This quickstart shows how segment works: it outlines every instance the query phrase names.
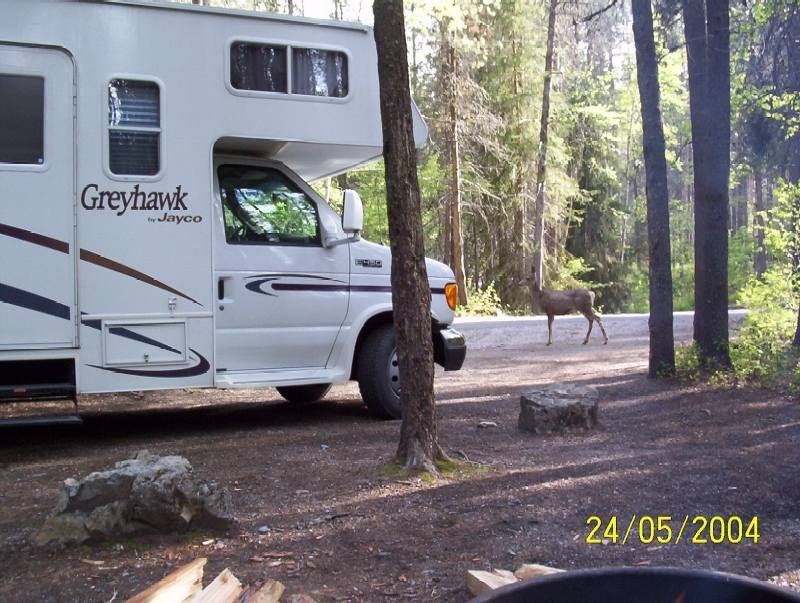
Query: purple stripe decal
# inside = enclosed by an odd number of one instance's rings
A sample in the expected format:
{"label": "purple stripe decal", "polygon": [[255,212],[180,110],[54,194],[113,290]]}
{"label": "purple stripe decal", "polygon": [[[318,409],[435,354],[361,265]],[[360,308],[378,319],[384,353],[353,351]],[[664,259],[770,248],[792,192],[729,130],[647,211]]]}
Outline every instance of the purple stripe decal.
{"label": "purple stripe decal", "polygon": [[128,328],[117,326],[109,326],[109,333],[115,335],[142,343],[144,343],[179,355],[183,355],[182,352],[168,345],[141,334]]}
{"label": "purple stripe decal", "polygon": [[9,225],[0,223],[0,234],[52,249],[67,254],[69,253],[69,243],[43,235]]}
{"label": "purple stripe decal", "polygon": [[0,302],[4,302],[13,305],[67,320],[70,320],[70,307],[66,305],[31,292],[0,283]]}
{"label": "purple stripe decal", "polygon": [[121,374],[144,377],[171,378],[181,378],[197,376],[206,373],[210,368],[210,364],[207,359],[200,354],[195,349],[190,350],[198,357],[199,361],[197,365],[190,367],[177,369],[157,370],[130,369],[111,367],[106,367],[90,364],[88,366],[99,369]]}
{"label": "purple stripe decal", "polygon": [[350,291],[359,292],[378,292],[391,293],[392,289],[391,286],[353,285],[350,287]]}
{"label": "purple stripe decal", "polygon": [[310,278],[327,281],[342,282],[340,280],[329,277],[325,277],[316,275],[312,275],[300,273],[266,273],[262,274],[254,275],[246,278],[271,278],[276,279],[282,277],[289,277]]}
{"label": "purple stripe decal", "polygon": [[[109,326],[109,333],[143,343],[169,351],[182,356],[182,352],[168,345],[143,335],[125,327],[115,326]],[[102,321],[98,319],[80,319],[83,325],[100,331],[102,326]]]}
{"label": "purple stripe decal", "polygon": [[85,249],[80,249],[80,259],[99,266],[122,274],[172,293],[184,298],[202,307],[202,305],[193,298],[166,284],[146,274],[136,270],[130,267]]}
{"label": "purple stripe decal", "polygon": [[[367,285],[335,285],[311,283],[271,283],[271,288],[276,291],[315,291],[319,292],[326,291],[373,292],[391,293],[392,289],[391,286]],[[271,296],[275,295],[261,289],[261,285],[275,279],[262,279],[245,284],[245,287],[249,290]],[[431,294],[444,294],[445,292],[443,288],[431,288]]]}
{"label": "purple stripe decal", "polygon": [[[125,275],[175,294],[203,307],[193,298],[170,286],[146,274],[96,253],[85,249],[80,249],[80,259],[99,266]],[[21,240],[67,254],[69,253],[69,243],[40,234],[6,224],[0,223],[0,234]]]}
{"label": "purple stripe decal", "polygon": [[346,292],[351,288],[345,284],[339,285],[317,284],[282,283],[275,283],[270,286],[275,290],[298,291],[342,291]]}

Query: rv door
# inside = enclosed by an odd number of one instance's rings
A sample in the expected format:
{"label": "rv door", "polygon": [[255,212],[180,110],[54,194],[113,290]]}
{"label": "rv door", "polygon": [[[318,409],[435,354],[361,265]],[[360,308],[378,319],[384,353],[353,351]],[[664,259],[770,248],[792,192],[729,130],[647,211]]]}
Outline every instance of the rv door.
{"label": "rv door", "polygon": [[74,113],[73,62],[68,54],[58,50],[0,44],[0,259],[0,350],[77,347],[76,312],[74,177]]}
{"label": "rv door", "polygon": [[332,211],[315,200],[307,187],[303,187],[278,168],[243,160],[219,163],[216,170],[218,217],[215,221],[216,337],[216,363],[218,372],[223,372],[234,381],[236,371],[292,370],[325,367],[347,311],[349,295],[349,245],[323,248],[320,211]]}

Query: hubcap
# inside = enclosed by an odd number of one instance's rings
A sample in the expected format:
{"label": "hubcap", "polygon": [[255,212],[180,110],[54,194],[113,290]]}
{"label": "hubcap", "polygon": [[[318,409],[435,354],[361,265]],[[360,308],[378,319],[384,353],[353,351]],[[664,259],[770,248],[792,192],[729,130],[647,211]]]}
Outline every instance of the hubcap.
{"label": "hubcap", "polygon": [[396,350],[394,350],[389,358],[387,369],[387,373],[390,385],[394,394],[399,398],[400,392],[400,383],[398,361]]}

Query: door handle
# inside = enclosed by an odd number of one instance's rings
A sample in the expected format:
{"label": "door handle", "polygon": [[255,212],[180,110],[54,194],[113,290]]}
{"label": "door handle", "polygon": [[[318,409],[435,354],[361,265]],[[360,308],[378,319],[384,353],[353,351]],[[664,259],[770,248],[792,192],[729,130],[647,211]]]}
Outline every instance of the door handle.
{"label": "door handle", "polygon": [[218,285],[217,289],[218,299],[222,301],[225,297],[225,289],[224,278],[219,278],[218,281]]}

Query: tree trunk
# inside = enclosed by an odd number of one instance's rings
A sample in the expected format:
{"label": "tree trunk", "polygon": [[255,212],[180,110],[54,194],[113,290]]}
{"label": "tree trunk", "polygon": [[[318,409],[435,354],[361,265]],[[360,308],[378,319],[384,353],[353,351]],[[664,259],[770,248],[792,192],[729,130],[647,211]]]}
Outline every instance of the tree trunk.
{"label": "tree trunk", "polygon": [[539,147],[536,180],[536,193],[534,222],[533,265],[535,285],[540,288],[544,285],[543,271],[545,203],[545,195],[550,99],[553,66],[557,0],[550,0],[549,8],[542,104]]}
{"label": "tree trunk", "polygon": [[695,295],[694,339],[698,346],[700,364],[705,367],[730,367],[728,321],[728,220],[730,157],[730,93],[728,0],[707,0],[704,7],[703,0],[682,0],[688,65],[693,155],[694,159]]}
{"label": "tree trunk", "polygon": [[[787,57],[789,73],[794,74],[794,90],[800,89],[800,36],[794,35],[789,38]],[[789,163],[787,171],[787,181],[794,186],[800,185],[800,137],[795,133],[789,151]],[[795,333],[792,344],[796,348],[800,348],[800,308],[799,306]],[[796,255],[793,267],[796,287],[800,279],[800,266]],[[800,244],[798,230],[800,226],[795,221],[794,228],[795,244]],[[800,292],[795,289],[796,299]],[[796,15],[793,23],[797,23]],[[795,249],[796,254],[800,250]],[[794,216],[797,217],[797,211]]]}
{"label": "tree trunk", "polygon": [[[457,60],[456,49],[448,39],[447,43],[448,75],[448,100],[450,137],[449,144],[450,171],[449,194],[449,203],[452,251],[451,252],[453,270],[458,288],[458,296],[459,304],[467,305],[467,296],[463,244],[461,194],[461,178],[459,136],[459,126],[457,80]],[[451,35],[445,32],[445,36]]]}
{"label": "tree trunk", "polygon": [[[517,199],[514,216],[513,233],[515,248],[513,252],[516,256],[516,267],[513,272],[518,281],[523,281],[526,277],[530,268],[528,264],[528,245],[527,238],[529,230],[528,223],[529,212],[527,191],[522,190],[524,178],[520,178],[518,169],[514,168],[512,172],[513,192]],[[511,118],[516,124],[521,121],[519,100],[522,92],[521,75],[517,58],[518,51],[516,38],[512,37],[511,41],[512,63],[512,79],[514,103],[512,109]]]}
{"label": "tree trunk", "polygon": [[650,305],[649,328],[650,333],[649,374],[651,378],[675,373],[673,318],[673,297],[671,267],[669,204],[664,134],[660,106],[660,96],[657,60],[654,40],[652,10],[650,0],[633,1],[633,28],[636,51],[637,77],[641,105],[643,136],[643,151],[646,175],[647,218],[649,247],[649,297]]}
{"label": "tree trunk", "polygon": [[431,316],[430,305],[431,293],[426,270],[420,196],[413,133],[406,42],[402,0],[375,0],[373,5],[378,64],[381,115],[383,136],[388,220],[392,258],[391,283],[399,367],[402,386],[400,398],[402,417],[400,440],[397,451],[397,461],[410,471],[425,470],[437,474],[435,461],[443,455],[438,445],[433,390],[433,351],[430,327]]}
{"label": "tree trunk", "polygon": [[799,306],[795,334],[793,339],[792,346],[796,348],[800,347],[800,308]]}
{"label": "tree trunk", "polygon": [[764,202],[763,187],[763,177],[760,168],[756,167],[754,171],[754,233],[755,245],[756,247],[754,257],[754,272],[756,276],[760,277],[767,271],[767,253],[765,245],[765,217],[766,207]]}

